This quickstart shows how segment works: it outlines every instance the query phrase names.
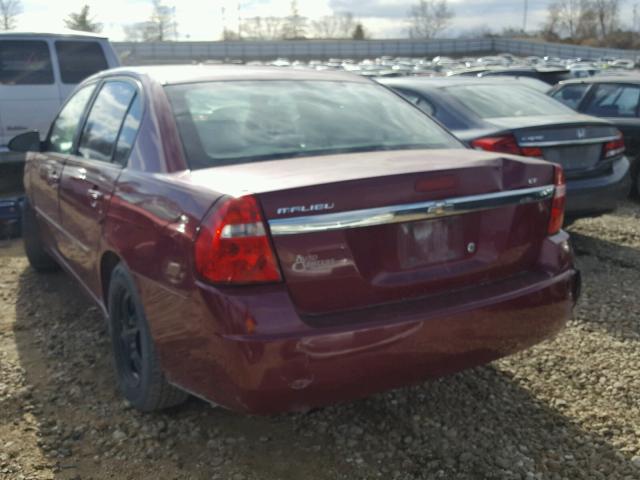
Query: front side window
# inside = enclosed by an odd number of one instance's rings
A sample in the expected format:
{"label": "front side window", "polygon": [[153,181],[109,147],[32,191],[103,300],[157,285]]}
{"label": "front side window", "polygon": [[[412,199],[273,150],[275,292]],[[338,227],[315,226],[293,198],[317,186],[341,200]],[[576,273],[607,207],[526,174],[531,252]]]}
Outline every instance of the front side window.
{"label": "front side window", "polygon": [[357,82],[265,80],[259,81],[213,82],[170,86],[166,87],[191,168],[203,168],[213,166],[283,158],[385,150],[435,148],[461,148],[461,144],[423,113],[401,101],[392,93],[377,85]]}
{"label": "front side window", "polygon": [[130,104],[136,93],[136,89],[132,84],[122,81],[110,81],[105,83],[99,92],[88,116],[80,139],[78,151],[81,157],[110,163],[114,152],[116,141]]}
{"label": "front side window", "polygon": [[52,125],[51,132],[49,138],[47,151],[66,154],[71,152],[73,145],[74,138],[81,122],[86,106],[91,97],[96,85],[92,84],[84,87],[77,91],[67,102]]}
{"label": "front side window", "polygon": [[574,84],[572,85],[566,85],[552,94],[553,98],[573,109],[577,110],[579,106],[590,86],[589,84]]}
{"label": "front side window", "polygon": [[74,84],[79,83],[93,74],[108,68],[107,62],[102,47],[98,42],[92,41],[56,41],[55,46],[60,68],[61,79],[63,83],[70,84]]}
{"label": "front side window", "polygon": [[540,115],[542,116],[575,114],[572,110],[553,99],[528,87],[503,83],[494,85],[484,84],[448,87],[444,89],[459,102],[481,118],[519,117]]}
{"label": "front side window", "polygon": [[640,87],[625,85],[607,84],[597,85],[595,93],[586,107],[585,113],[596,116],[605,117],[636,117],[640,98]]}
{"label": "front side window", "polygon": [[11,40],[0,40],[0,85],[45,85],[54,83],[53,72],[48,44],[44,41],[26,40],[17,41]]}

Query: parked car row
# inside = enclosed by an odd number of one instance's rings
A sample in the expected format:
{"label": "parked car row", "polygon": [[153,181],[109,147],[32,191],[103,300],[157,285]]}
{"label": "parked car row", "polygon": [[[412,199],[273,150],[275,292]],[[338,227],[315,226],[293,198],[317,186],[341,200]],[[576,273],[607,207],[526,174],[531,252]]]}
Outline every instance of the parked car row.
{"label": "parked car row", "polygon": [[342,70],[365,76],[382,77],[464,75],[471,76],[494,75],[525,76],[537,78],[552,84],[565,79],[586,77],[615,72],[626,73],[636,69],[636,61],[625,59],[604,58],[596,61],[586,61],[580,58],[566,59],[547,57],[518,57],[507,53],[498,55],[476,58],[472,57],[454,58],[439,56],[432,59],[424,58],[398,57],[384,56],[379,58],[359,60],[334,58],[326,61],[318,60],[305,61],[280,58],[273,61],[253,61],[248,64],[252,66],[270,66],[296,68],[309,68],[319,70]]}

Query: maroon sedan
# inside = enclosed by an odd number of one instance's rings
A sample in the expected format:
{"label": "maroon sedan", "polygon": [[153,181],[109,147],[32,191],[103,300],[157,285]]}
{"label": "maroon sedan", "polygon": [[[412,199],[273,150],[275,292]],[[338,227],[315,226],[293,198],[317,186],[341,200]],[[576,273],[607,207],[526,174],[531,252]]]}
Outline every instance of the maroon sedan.
{"label": "maroon sedan", "polygon": [[[570,316],[580,285],[566,234],[562,229],[565,188],[562,170],[549,162],[501,154],[465,150],[451,135],[409,103],[371,81],[343,74],[258,68],[181,66],[110,70],[83,82],[62,108],[44,143],[28,156],[24,179],[28,197],[24,210],[25,247],[30,264],[39,272],[62,267],[74,276],[107,317],[120,390],[135,407],[147,411],[179,404],[188,392],[234,410],[258,413],[301,410],[368,395],[479,365],[532,346],[558,332]],[[12,148],[26,150],[38,139],[34,133],[14,138]]]}

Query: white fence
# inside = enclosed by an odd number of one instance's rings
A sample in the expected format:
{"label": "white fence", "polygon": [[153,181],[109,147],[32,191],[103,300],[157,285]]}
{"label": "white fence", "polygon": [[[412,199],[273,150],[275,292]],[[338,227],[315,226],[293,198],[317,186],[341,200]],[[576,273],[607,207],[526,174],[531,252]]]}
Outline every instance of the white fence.
{"label": "white fence", "polygon": [[299,59],[304,60],[338,58],[373,58],[387,55],[395,57],[431,57],[440,55],[455,56],[473,56],[492,53],[510,53],[523,56],[548,56],[564,58],[580,58],[593,60],[606,56],[636,60],[640,55],[639,50],[628,50],[606,49],[501,38],[481,39],[427,40],[315,40],[293,41],[241,41],[205,42],[115,42],[114,45],[124,64],[145,64],[190,63],[211,60],[269,60],[277,58]]}

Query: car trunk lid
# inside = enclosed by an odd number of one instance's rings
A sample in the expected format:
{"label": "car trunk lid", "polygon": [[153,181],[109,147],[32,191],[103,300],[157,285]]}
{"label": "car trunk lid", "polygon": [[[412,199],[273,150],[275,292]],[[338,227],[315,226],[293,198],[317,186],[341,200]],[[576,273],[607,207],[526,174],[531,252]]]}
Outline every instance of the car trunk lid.
{"label": "car trunk lid", "polygon": [[550,210],[549,192],[544,193],[544,187],[553,184],[553,167],[545,162],[464,150],[379,152],[264,162],[192,172],[192,181],[228,195],[254,194],[260,201],[284,278],[296,307],[303,315],[319,315],[438,294],[510,277],[533,268],[546,233]]}
{"label": "car trunk lid", "polygon": [[603,148],[605,144],[618,138],[619,132],[616,127],[608,123],[586,116],[579,115],[563,117],[529,117],[517,119],[491,119],[492,123],[500,127],[509,126],[513,133],[520,148],[541,148],[544,159],[562,165],[568,177],[577,177],[589,175],[594,171],[606,166],[606,162],[603,158]]}

